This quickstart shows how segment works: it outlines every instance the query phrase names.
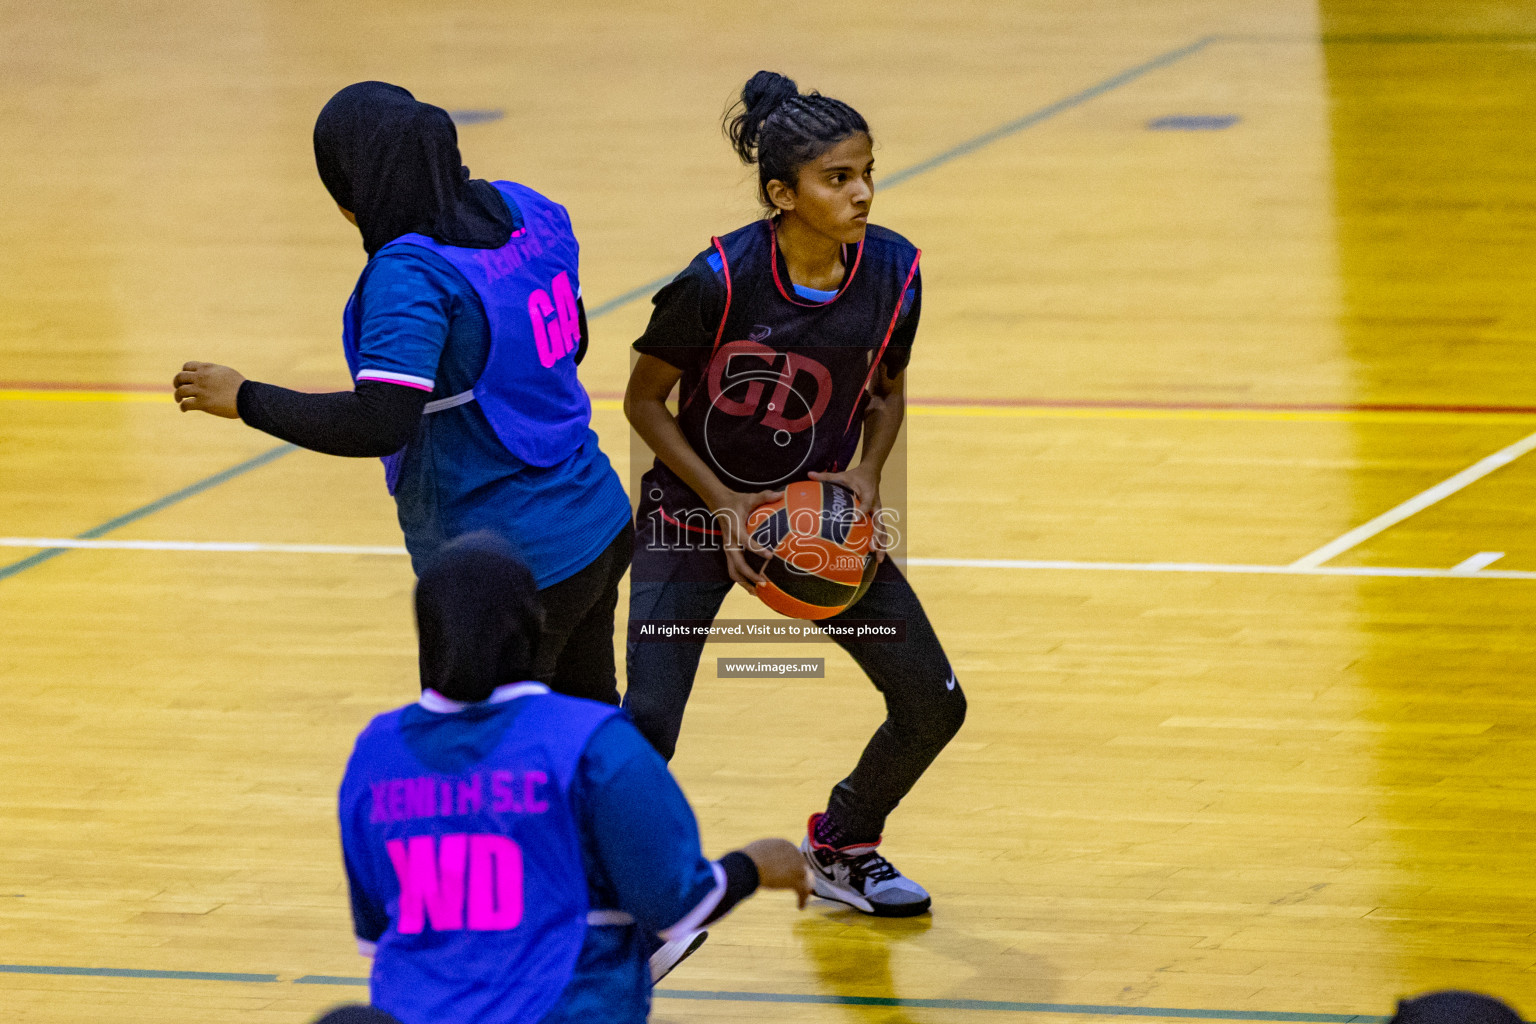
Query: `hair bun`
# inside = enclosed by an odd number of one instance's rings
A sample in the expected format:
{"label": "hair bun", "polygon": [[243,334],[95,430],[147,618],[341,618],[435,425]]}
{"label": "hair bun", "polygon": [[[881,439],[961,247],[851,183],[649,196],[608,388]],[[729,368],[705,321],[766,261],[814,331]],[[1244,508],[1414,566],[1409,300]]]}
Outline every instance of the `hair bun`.
{"label": "hair bun", "polygon": [[735,150],[743,162],[749,164],[755,162],[756,148],[762,125],[779,106],[799,95],[799,89],[795,81],[782,74],[761,69],[751,77],[743,87],[740,100],[727,111],[726,132]]}
{"label": "hair bun", "polygon": [[742,102],[748,111],[764,118],[776,107],[785,101],[799,94],[799,89],[795,81],[782,74],[761,69],[749,79],[742,91]]}

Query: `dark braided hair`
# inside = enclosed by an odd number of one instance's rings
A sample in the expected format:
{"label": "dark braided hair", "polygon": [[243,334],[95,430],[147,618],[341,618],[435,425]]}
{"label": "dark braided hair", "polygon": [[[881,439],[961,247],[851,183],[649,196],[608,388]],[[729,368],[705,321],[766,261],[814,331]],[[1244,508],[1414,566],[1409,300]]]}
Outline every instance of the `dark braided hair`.
{"label": "dark braided hair", "polygon": [[862,116],[848,104],[816,92],[801,94],[796,83],[782,74],[760,70],[744,85],[740,100],[726,111],[724,129],[743,164],[758,164],[760,200],[772,210],[766,184],[775,179],[793,187],[801,167],[845,139],[858,133],[869,134],[868,124]]}

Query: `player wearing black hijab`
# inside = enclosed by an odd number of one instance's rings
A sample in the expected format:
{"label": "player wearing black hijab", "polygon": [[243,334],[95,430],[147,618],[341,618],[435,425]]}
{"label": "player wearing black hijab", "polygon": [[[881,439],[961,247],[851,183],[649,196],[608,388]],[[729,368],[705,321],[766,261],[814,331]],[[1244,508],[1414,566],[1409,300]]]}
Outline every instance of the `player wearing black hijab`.
{"label": "player wearing black hijab", "polygon": [[342,89],[324,107],[313,130],[318,175],[338,206],[351,213],[362,235],[365,250],[371,257],[385,244],[407,233],[420,232],[448,245],[482,249],[497,249],[507,243],[518,221],[498,191],[488,180],[470,178],[468,168],[462,165],[452,119],[443,109],[416,100],[406,89],[380,82],[364,82]]}
{"label": "player wearing black hijab", "polygon": [[377,716],[358,738],[339,792],[340,828],[359,949],[373,958],[370,1001],[405,1024],[640,1024],[647,1015],[658,940],[683,942],[760,887],[794,889],[803,907],[811,882],[793,843],[765,838],[713,861],[702,854],[695,817],[664,763],[618,708],[554,694],[528,677],[537,659],[542,611],[529,569],[493,534],[470,534],[447,545],[423,568],[415,594],[422,690],[420,702]]}
{"label": "player wearing black hijab", "polygon": [[355,389],[331,394],[306,394],[249,380],[226,366],[190,361],[174,379],[180,408],[234,418],[292,443],[331,455],[383,458],[408,550],[418,571],[444,543],[463,533],[486,529],[510,541],[534,573],[546,615],[536,677],[561,692],[617,704],[612,635],[618,585],[629,563],[633,534],[627,497],[590,427],[590,403],[575,370],[588,345],[575,239],[566,210],[523,185],[472,179],[460,158],[454,125],[446,112],[384,82],[362,82],[341,90],[324,106],[314,128],[314,147],[319,175],[345,217],[358,227],[368,259],[343,317],[343,341]]}

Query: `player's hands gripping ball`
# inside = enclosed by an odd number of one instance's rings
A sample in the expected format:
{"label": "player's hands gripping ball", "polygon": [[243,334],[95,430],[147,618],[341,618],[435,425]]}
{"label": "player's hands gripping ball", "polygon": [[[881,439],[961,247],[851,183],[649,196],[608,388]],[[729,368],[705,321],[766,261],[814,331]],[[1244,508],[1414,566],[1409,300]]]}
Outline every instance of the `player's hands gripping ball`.
{"label": "player's hands gripping ball", "polygon": [[812,620],[831,618],[855,604],[867,590],[877,568],[873,520],[860,506],[854,491],[840,483],[822,479],[797,482],[786,486],[783,499],[757,506],[746,521],[753,552],[766,551],[769,556],[757,572],[756,596],[772,609],[788,617]]}
{"label": "player's hands gripping ball", "polygon": [[[812,472],[808,474],[810,480],[840,484],[853,492],[857,499],[858,508],[878,524],[881,505],[879,471],[862,462],[859,466],[843,472]],[[886,557],[884,532],[877,527],[874,531],[871,546],[877,563]],[[871,399],[871,405],[878,403],[879,399]]]}
{"label": "player's hands gripping ball", "polygon": [[754,509],[783,498],[783,491],[738,492],[726,490],[710,507],[720,531],[729,576],[752,594],[766,579],[747,557],[747,552],[751,551],[758,563],[770,554],[755,544],[746,525]]}

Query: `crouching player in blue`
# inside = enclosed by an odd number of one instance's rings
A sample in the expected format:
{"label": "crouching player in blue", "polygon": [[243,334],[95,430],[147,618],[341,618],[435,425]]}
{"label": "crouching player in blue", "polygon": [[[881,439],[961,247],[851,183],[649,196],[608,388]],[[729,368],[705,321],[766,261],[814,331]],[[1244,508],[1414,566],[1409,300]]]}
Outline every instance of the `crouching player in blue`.
{"label": "crouching player in blue", "polygon": [[484,532],[449,543],[420,573],[416,601],[423,692],[420,702],[376,717],[358,738],[341,787],[339,808],[343,848],[359,947],[373,958],[370,1001],[405,1024],[626,1024],[647,1018],[652,977],[647,958],[656,942],[689,936],[762,886],[795,890],[802,907],[811,889],[807,868],[794,844],[763,838],[714,862],[703,856],[692,810],[660,757],[617,707],[556,694],[528,679],[536,659],[542,615],[532,575],[503,542]]}

